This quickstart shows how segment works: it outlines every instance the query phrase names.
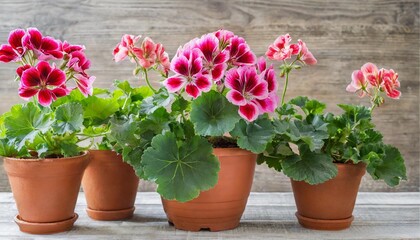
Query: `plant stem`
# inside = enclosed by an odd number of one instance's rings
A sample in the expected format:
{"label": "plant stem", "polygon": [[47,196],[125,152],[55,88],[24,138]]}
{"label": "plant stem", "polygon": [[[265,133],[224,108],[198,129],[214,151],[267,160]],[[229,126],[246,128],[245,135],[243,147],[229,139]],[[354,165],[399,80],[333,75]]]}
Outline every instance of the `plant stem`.
{"label": "plant stem", "polygon": [[285,75],[286,75],[285,85],[283,91],[282,95],[281,106],[285,105],[284,104],[284,100],[288,85],[289,75],[289,71],[287,71]]}
{"label": "plant stem", "polygon": [[144,75],[146,82],[148,86],[154,93],[155,94],[158,92],[154,89],[149,81],[148,76],[148,72],[147,74],[148,70],[146,69],[144,69]]}

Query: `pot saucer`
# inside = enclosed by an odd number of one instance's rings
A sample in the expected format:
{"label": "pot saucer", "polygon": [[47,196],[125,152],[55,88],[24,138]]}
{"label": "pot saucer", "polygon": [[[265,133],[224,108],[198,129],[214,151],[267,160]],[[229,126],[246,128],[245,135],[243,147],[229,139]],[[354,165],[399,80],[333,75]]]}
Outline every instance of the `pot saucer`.
{"label": "pot saucer", "polygon": [[131,208],[119,210],[96,210],[88,208],[87,207],[86,211],[89,217],[95,220],[110,221],[128,219],[132,217],[135,210],[135,207],[131,207]]}
{"label": "pot saucer", "polygon": [[63,221],[53,222],[44,223],[28,222],[21,219],[19,215],[15,216],[14,220],[19,227],[20,231],[27,233],[34,234],[49,234],[68,231],[72,229],[74,223],[78,218],[78,214],[74,213],[74,216],[71,218]]}
{"label": "pot saucer", "polygon": [[300,224],[301,225],[306,228],[318,230],[341,230],[349,228],[354,218],[353,216],[350,217],[345,219],[329,220],[317,219],[305,217],[296,212],[296,216]]}

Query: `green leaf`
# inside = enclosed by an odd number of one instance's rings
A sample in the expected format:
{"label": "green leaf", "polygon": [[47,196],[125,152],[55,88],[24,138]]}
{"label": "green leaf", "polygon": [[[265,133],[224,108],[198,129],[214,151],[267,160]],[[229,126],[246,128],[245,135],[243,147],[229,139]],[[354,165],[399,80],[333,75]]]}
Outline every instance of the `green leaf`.
{"label": "green leaf", "polygon": [[326,181],[335,177],[338,171],[337,168],[333,162],[333,159],[329,155],[322,153],[318,153],[310,151],[307,146],[304,145],[299,147],[300,155],[294,155],[285,159],[282,163],[283,170],[284,174],[296,181],[304,181],[312,185],[322,183]]}
{"label": "green leaf", "polygon": [[69,95],[62,97],[58,98],[56,101],[52,102],[51,107],[53,109],[57,108],[59,106],[69,102],[80,102],[86,98],[80,91],[71,91]]}
{"label": "green leaf", "polygon": [[89,125],[99,125],[107,122],[107,121],[113,114],[119,110],[119,102],[112,98],[100,98],[96,96],[89,96],[88,98],[84,99],[82,103],[84,107],[84,118],[89,120]]}
{"label": "green leaf", "polygon": [[199,97],[192,103],[191,117],[190,117],[195,127],[196,131],[199,135],[206,136],[220,136],[232,130],[240,119],[238,112],[238,107],[232,104],[221,94],[215,91],[209,91],[211,92],[204,93]]}
{"label": "green leaf", "polygon": [[163,130],[169,130],[170,115],[169,114],[164,107],[160,107],[150,114],[143,120],[139,123],[139,126],[140,134],[143,134],[147,132],[150,132],[154,134],[158,134],[162,133]]}
{"label": "green leaf", "polygon": [[254,153],[260,153],[264,151],[268,143],[273,139],[274,135],[274,128],[269,119],[260,118],[252,122],[247,122],[242,119],[237,123],[235,127],[230,133],[232,136],[237,138],[237,143],[240,148],[249,150]]}
{"label": "green leaf", "polygon": [[69,142],[71,141],[68,141],[60,143],[61,154],[65,157],[71,157],[80,155],[80,149],[77,144],[77,141]]}
{"label": "green leaf", "polygon": [[156,110],[161,107],[167,107],[171,102],[173,98],[173,95],[169,94],[166,89],[167,88],[161,88],[158,92],[152,96],[145,98],[142,102],[140,106],[140,113],[146,115],[153,113]]}
{"label": "green leaf", "polygon": [[49,152],[49,147],[47,143],[41,143],[36,146],[36,151],[38,155],[38,157],[42,159],[43,158],[44,158],[49,155],[50,151]]}
{"label": "green leaf", "polygon": [[5,138],[6,136],[6,129],[4,125],[4,119],[5,115],[1,115],[0,118],[0,139]]}
{"label": "green leaf", "polygon": [[296,120],[289,123],[291,124],[289,126],[290,131],[285,133],[290,137],[292,141],[296,143],[300,140],[306,143],[309,147],[311,151],[314,151],[322,148],[324,144],[324,139],[327,139],[329,137],[326,125],[315,125],[309,124],[303,121]]}
{"label": "green leaf", "polygon": [[114,84],[116,87],[122,90],[123,90],[123,92],[127,95],[132,94],[130,93],[134,90],[133,89],[130,84],[127,80],[123,81],[116,80]]}
{"label": "green leaf", "polygon": [[46,108],[40,109],[32,103],[30,103],[23,105],[17,105],[13,106],[10,112],[4,120],[4,125],[6,129],[6,134],[7,138],[15,140],[18,145],[18,149],[21,149],[24,145],[26,141],[32,142],[38,134],[42,134],[46,132],[50,129],[53,122],[51,118],[51,112]]}
{"label": "green leaf", "polygon": [[272,168],[279,172],[283,171],[282,170],[282,167],[281,162],[282,158],[274,157],[270,156],[266,156],[262,154],[259,154],[258,156],[257,163],[259,164],[266,163],[269,168]]}
{"label": "green leaf", "polygon": [[406,180],[407,178],[406,173],[406,169],[403,158],[401,154],[398,149],[390,145],[383,145],[384,153],[382,156],[382,161],[371,161],[368,166],[367,169],[370,174],[375,180],[379,179],[383,179],[387,185],[392,187],[398,185],[400,182],[400,180]]}
{"label": "green leaf", "polygon": [[158,135],[153,138],[151,146],[144,153],[142,157],[142,163],[144,167],[144,172],[146,177],[155,181],[158,185],[157,191],[166,199],[174,199],[181,202],[185,202],[196,198],[200,193],[200,191],[204,191],[214,187],[218,179],[218,173],[220,168],[218,159],[212,153],[213,149],[210,143],[204,138],[197,136],[182,142],[178,145],[174,133],[167,132],[165,135]]}
{"label": "green leaf", "polygon": [[10,141],[7,139],[0,139],[0,156],[9,157],[28,157],[30,156],[26,148],[24,148],[19,151],[16,147],[16,145],[14,141]]}
{"label": "green leaf", "polygon": [[80,131],[83,125],[83,109],[82,105],[78,103],[73,102],[71,103],[67,103],[57,107],[55,115],[55,121],[52,126],[55,132],[59,134],[70,133]]}
{"label": "green leaf", "polygon": [[144,179],[145,178],[143,168],[143,166],[141,162],[141,158],[143,154],[143,148],[141,147],[137,147],[133,148],[129,147],[124,147],[122,152],[123,160],[132,166],[135,171],[137,176],[142,179]]}
{"label": "green leaf", "polygon": [[83,129],[83,135],[90,137],[94,137],[105,133],[109,131],[109,126],[105,124],[97,126],[88,126],[88,127]]}
{"label": "green leaf", "polygon": [[138,129],[136,120],[135,122],[132,115],[127,118],[117,118],[115,117],[111,119],[110,124],[110,131],[111,129],[110,136],[121,146],[131,146],[133,147],[138,145],[139,141],[135,134],[137,129]]}
{"label": "green leaf", "polygon": [[186,100],[182,97],[178,97],[173,103],[171,107],[171,110],[174,112],[182,112],[186,110],[189,106],[189,101]]}

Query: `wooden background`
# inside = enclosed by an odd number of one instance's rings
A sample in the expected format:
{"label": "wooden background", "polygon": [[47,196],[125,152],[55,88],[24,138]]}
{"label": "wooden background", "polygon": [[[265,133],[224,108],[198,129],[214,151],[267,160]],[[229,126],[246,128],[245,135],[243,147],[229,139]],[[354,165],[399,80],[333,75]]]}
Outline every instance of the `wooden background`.
{"label": "wooden background", "polygon": [[[192,38],[208,32],[223,28],[231,30],[245,38],[257,55],[262,55],[270,43],[280,34],[290,33],[294,40],[302,38],[319,61],[318,65],[292,73],[288,96],[306,95],[328,103],[330,111],[339,112],[336,103],[369,103],[344,91],[349,81],[352,71],[361,67],[365,62],[370,61],[381,67],[394,68],[400,75],[402,98],[398,101],[387,100],[386,104],[374,113],[374,121],[385,136],[385,141],[398,147],[405,156],[409,180],[403,183],[397,188],[389,188],[382,182],[373,182],[369,176],[365,176],[361,191],[419,191],[419,51],[420,47],[419,30],[419,1],[356,0],[346,1],[335,0],[281,1],[247,0],[186,1],[170,0],[126,0],[44,1],[0,0],[0,43],[6,43],[9,30],[19,27],[37,27],[44,33],[77,44],[84,44],[87,48],[87,53],[93,64],[90,73],[97,76],[96,87],[109,87],[114,79],[129,79],[134,82],[139,82],[130,75],[133,67],[128,61],[116,65],[112,60],[111,52],[123,33],[148,35],[158,42],[162,42],[172,57],[177,47]],[[0,114],[9,109],[11,105],[22,101],[17,97],[17,83],[13,82],[15,65],[16,64],[0,64]],[[283,175],[270,170],[263,166],[258,166],[253,187],[253,191],[290,191],[289,182]],[[0,191],[10,191],[8,183],[2,167],[0,167]],[[153,190],[154,185],[142,183],[141,190],[146,191]]]}

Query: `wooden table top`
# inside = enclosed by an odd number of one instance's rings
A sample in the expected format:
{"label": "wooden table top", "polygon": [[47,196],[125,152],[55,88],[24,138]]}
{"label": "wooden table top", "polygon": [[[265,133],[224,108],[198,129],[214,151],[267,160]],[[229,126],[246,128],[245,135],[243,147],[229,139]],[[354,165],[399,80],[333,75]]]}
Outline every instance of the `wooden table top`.
{"label": "wooden table top", "polygon": [[130,220],[109,222],[91,220],[85,212],[86,204],[84,194],[80,193],[76,208],[79,217],[72,231],[58,234],[38,236],[22,233],[18,230],[18,226],[13,222],[13,218],[17,211],[12,194],[4,191],[0,196],[0,239],[134,239],[262,239],[266,240],[271,239],[420,239],[420,192],[394,193],[359,193],[354,212],[355,219],[350,229],[339,231],[318,231],[306,229],[299,225],[294,215],[296,210],[292,193],[251,193],[248,204],[240,225],[237,229],[220,232],[189,232],[178,230],[168,224],[161,203],[159,194],[151,192],[141,192],[137,195],[135,216]]}

